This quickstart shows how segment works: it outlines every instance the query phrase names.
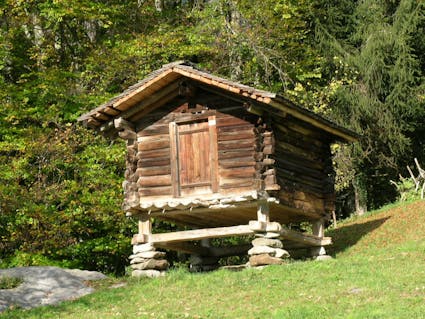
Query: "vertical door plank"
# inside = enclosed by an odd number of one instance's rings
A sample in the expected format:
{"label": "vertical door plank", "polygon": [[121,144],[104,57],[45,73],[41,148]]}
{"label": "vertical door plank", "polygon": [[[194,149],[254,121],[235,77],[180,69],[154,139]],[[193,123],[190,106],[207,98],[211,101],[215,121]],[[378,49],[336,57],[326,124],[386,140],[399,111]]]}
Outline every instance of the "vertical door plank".
{"label": "vertical door plank", "polygon": [[218,191],[218,184],[219,186],[218,179],[218,149],[217,144],[218,144],[216,124],[216,117],[211,115],[208,119],[209,131],[210,151],[210,155],[209,153],[210,158],[209,161],[211,166],[210,169],[212,188],[213,193],[219,192]]}
{"label": "vertical door plank", "polygon": [[179,179],[180,181],[179,172],[179,154],[177,136],[177,126],[175,122],[170,122],[169,125],[170,142],[171,160],[171,168],[172,182],[173,196],[175,197],[179,197],[180,195],[180,184]]}

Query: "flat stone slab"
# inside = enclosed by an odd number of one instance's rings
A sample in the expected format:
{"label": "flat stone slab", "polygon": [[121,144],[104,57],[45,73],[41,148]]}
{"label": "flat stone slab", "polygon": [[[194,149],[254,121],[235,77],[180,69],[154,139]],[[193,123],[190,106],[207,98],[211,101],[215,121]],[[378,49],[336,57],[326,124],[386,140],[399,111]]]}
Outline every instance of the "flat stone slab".
{"label": "flat stone slab", "polygon": [[85,285],[84,281],[99,280],[107,277],[99,272],[74,269],[64,269],[56,267],[17,267],[8,269],[0,269],[0,277],[15,277],[23,279],[23,283],[17,287],[12,289],[0,289],[0,312],[5,310],[14,305],[27,309],[45,305],[51,305],[60,303],[62,301],[75,299],[94,292],[94,289]]}

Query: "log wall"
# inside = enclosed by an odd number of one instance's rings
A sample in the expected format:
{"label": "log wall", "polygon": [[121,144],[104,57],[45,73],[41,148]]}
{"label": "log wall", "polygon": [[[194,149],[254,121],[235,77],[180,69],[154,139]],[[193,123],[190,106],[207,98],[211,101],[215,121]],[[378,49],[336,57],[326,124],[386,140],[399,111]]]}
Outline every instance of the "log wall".
{"label": "log wall", "polygon": [[214,117],[216,122],[217,154],[218,161],[217,170],[217,192],[225,196],[252,190],[268,192],[270,196],[278,197],[281,203],[287,206],[318,214],[331,213],[334,209],[334,177],[328,137],[307,124],[290,117],[270,117],[265,125],[259,116],[248,113],[242,105],[228,112],[204,108],[198,104],[196,112],[187,111],[187,103],[167,113],[163,109],[159,120],[149,122],[138,130],[136,142],[128,145],[126,180],[124,184],[126,207],[134,207],[139,200],[154,200],[158,197],[173,197],[176,191],[172,184],[179,182],[173,179],[176,175],[173,171],[175,160],[172,153],[172,142],[170,138],[170,122],[184,123]]}
{"label": "log wall", "polygon": [[276,120],[272,121],[272,125],[275,138],[275,147],[273,158],[276,162],[275,166],[277,181],[281,188],[278,194],[281,203],[292,207],[319,214],[330,213],[334,210],[334,178],[329,141],[327,137],[307,124],[299,121],[288,116],[285,120]]}
{"label": "log wall", "polygon": [[[161,119],[137,132],[137,152],[135,156],[135,160],[137,183],[137,195],[142,200],[150,197],[165,196],[173,197],[173,158],[169,122],[187,122],[194,121],[214,115],[216,122],[218,170],[218,192],[224,195],[252,190],[257,190],[262,187],[262,173],[267,167],[262,163],[266,156],[263,155],[263,141],[270,144],[272,140],[269,136],[263,137],[264,130],[249,119],[242,119],[232,114],[210,110],[193,114],[181,111],[188,106],[184,105],[165,115]],[[135,166],[128,163],[127,167]],[[244,110],[241,106],[239,113]]]}

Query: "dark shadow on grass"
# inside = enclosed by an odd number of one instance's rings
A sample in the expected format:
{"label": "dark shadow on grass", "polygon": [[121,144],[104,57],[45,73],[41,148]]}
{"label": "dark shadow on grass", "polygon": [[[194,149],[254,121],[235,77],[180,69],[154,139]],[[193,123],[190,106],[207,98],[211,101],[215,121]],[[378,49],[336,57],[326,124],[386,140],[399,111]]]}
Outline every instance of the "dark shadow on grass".
{"label": "dark shadow on grass", "polygon": [[379,219],[366,222],[362,223],[357,223],[350,225],[344,226],[340,228],[334,229],[327,231],[326,236],[332,237],[333,245],[326,248],[328,254],[335,257],[337,253],[344,251],[350,247],[355,245],[362,237],[375,230],[387,221],[391,217],[385,217]]}

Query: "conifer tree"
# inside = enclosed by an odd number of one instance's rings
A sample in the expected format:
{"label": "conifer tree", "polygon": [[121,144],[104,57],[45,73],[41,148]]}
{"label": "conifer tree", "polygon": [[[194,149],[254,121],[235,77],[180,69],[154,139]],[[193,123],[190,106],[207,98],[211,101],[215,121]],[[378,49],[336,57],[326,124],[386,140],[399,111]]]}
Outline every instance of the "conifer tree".
{"label": "conifer tree", "polygon": [[344,174],[350,178],[357,198],[357,208],[361,212],[367,201],[370,207],[377,207],[392,199],[394,192],[388,181],[403,173],[403,168],[415,157],[424,158],[423,137],[420,133],[425,122],[424,80],[423,55],[423,40],[418,38],[424,31],[425,20],[423,3],[411,0],[385,2],[374,0],[366,0],[358,3],[352,14],[353,31],[342,36],[322,24],[321,44],[326,48],[323,52],[329,56],[334,73],[331,83],[338,87],[332,97],[333,102],[332,117],[342,124],[349,126],[362,135],[360,143],[343,149],[338,157],[341,164],[343,158],[349,158],[350,167],[344,167]]}

